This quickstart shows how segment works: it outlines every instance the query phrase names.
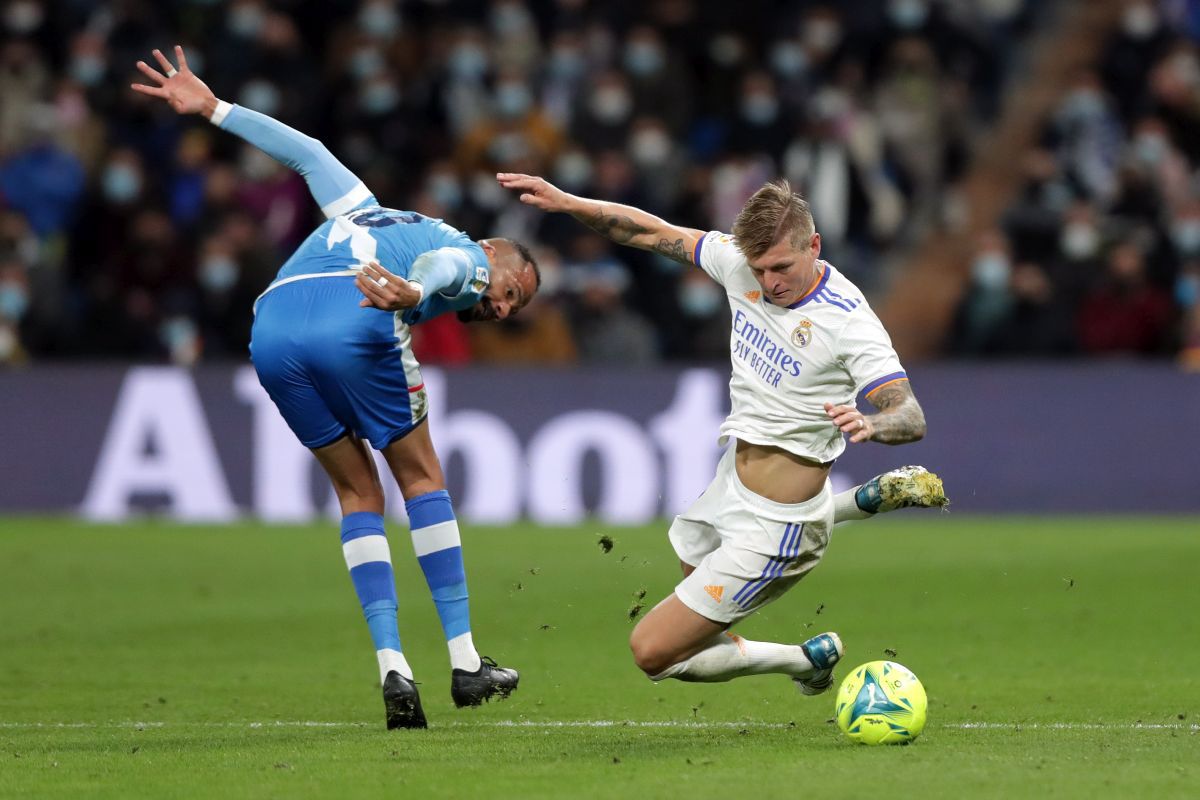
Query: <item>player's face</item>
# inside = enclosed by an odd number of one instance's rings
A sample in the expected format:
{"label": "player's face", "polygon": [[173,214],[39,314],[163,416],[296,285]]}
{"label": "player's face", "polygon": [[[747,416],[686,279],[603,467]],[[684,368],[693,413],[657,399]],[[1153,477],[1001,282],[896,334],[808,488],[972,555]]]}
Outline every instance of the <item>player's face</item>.
{"label": "player's face", "polygon": [[775,244],[760,256],[748,261],[754,276],[762,288],[765,296],[773,304],[779,306],[789,306],[799,301],[807,293],[818,276],[816,262],[820,252],[820,234],[814,233],[795,246],[788,237]]}
{"label": "player's face", "polygon": [[534,269],[520,258],[514,249],[489,247],[484,244],[491,263],[489,288],[482,299],[475,305],[458,313],[459,318],[464,322],[504,320],[514,315],[526,306],[536,292],[537,286]]}

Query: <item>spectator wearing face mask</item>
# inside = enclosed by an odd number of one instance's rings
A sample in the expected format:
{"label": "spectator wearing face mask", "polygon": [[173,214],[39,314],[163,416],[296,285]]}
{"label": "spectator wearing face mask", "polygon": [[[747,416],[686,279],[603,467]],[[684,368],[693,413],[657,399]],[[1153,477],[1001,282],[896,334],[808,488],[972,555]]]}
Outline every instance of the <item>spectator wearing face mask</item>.
{"label": "spectator wearing face mask", "polygon": [[577,100],[579,105],[572,116],[571,138],[589,151],[594,151],[619,148],[624,146],[634,114],[634,100],[628,79],[621,72],[609,70],[598,73]]}
{"label": "spectator wearing face mask", "polygon": [[1119,26],[1109,37],[1100,60],[1100,69],[1106,86],[1111,93],[1123,118],[1131,119],[1150,111],[1148,94],[1145,90],[1149,73],[1155,63],[1165,54],[1172,40],[1170,32],[1163,23],[1155,0],[1131,0],[1123,10]]}
{"label": "spectator wearing face mask", "polygon": [[466,174],[477,172],[491,173],[531,169],[544,170],[554,161],[563,144],[562,134],[537,106],[532,87],[527,77],[519,73],[504,73],[497,77],[491,97],[492,112],[468,132],[458,147],[455,158],[460,171]]}
{"label": "spectator wearing face mask", "polygon": [[970,263],[970,278],[969,289],[960,303],[947,345],[953,353],[978,355],[996,353],[997,340],[1004,335],[1004,325],[1011,312],[1014,300],[1011,288],[1012,268],[1011,246],[1002,230],[989,230],[980,236]]}
{"label": "spectator wearing face mask", "polygon": [[746,74],[741,84],[737,111],[732,114],[727,141],[727,150],[740,154],[758,152],[765,152],[774,160],[777,169],[788,144],[794,123],[788,110],[783,105],[778,94],[775,82],[769,73],[764,71],[753,71]]}
{"label": "spectator wearing face mask", "polygon": [[630,29],[620,54],[620,67],[627,77],[632,94],[634,116],[652,114],[664,120],[674,135],[683,135],[691,115],[691,82],[688,72],[668,47],[656,29],[647,25],[639,25]]}

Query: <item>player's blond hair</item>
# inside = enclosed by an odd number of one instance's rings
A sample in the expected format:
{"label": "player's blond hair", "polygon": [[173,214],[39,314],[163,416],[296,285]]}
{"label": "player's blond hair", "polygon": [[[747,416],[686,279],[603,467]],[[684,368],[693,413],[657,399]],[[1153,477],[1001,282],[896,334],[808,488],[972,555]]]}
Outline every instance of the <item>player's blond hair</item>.
{"label": "player's blond hair", "polygon": [[766,184],[752,195],[738,215],[732,229],[738,247],[748,259],[758,258],[787,235],[793,245],[799,246],[811,238],[815,228],[809,204],[793,190],[787,180],[781,179]]}

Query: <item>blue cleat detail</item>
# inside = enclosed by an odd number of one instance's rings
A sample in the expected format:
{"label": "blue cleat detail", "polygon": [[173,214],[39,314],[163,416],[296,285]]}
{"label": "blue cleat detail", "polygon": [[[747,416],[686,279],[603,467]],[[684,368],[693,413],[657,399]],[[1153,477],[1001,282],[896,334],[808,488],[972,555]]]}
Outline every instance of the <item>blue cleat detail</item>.
{"label": "blue cleat detail", "polygon": [[814,667],[814,671],[806,678],[792,678],[801,694],[809,696],[821,694],[833,686],[833,668],[840,660],[845,652],[839,635],[831,631],[812,638],[801,645],[806,656]]}

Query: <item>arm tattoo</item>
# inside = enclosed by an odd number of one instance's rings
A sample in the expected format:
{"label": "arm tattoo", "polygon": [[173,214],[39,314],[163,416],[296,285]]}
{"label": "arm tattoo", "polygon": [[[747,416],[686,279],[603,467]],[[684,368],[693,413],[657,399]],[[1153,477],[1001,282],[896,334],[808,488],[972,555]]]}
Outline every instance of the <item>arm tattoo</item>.
{"label": "arm tattoo", "polygon": [[683,245],[684,240],[681,238],[677,239],[673,242],[667,239],[663,238],[653,247],[653,251],[673,260],[686,264],[692,264],[691,256]]}
{"label": "arm tattoo", "polygon": [[620,244],[628,244],[635,236],[647,233],[648,229],[634,222],[629,216],[614,214],[606,214],[602,205],[593,214],[577,218],[589,227],[606,237]]}
{"label": "arm tattoo", "polygon": [[913,393],[909,382],[905,380],[887,385],[881,388],[867,399],[880,411],[871,417],[874,433],[871,438],[873,441],[889,444],[901,444],[920,440],[926,433],[926,424],[923,412]]}

